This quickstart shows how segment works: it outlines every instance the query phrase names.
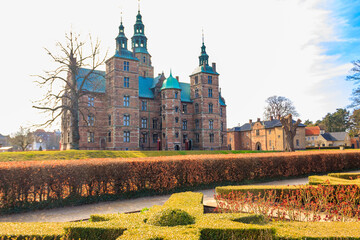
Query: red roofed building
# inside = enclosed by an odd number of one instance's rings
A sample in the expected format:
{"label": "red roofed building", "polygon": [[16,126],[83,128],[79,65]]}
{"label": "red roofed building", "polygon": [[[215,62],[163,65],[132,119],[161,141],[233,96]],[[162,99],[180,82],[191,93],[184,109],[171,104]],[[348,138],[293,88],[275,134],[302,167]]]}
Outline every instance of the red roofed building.
{"label": "red roofed building", "polygon": [[325,133],[324,129],[323,131],[319,126],[316,126],[312,127],[305,127],[305,132],[306,146],[318,146],[319,144],[319,138],[321,134]]}

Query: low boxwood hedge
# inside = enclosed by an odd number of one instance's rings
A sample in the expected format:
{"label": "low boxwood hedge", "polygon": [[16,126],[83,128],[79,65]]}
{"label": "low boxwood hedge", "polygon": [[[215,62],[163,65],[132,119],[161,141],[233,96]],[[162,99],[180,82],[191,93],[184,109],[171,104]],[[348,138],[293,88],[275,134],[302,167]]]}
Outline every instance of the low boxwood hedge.
{"label": "low boxwood hedge", "polygon": [[[241,239],[360,239],[360,222],[354,222],[350,223],[334,222],[327,223],[315,222],[268,222],[260,221],[262,218],[257,215],[240,213],[206,214],[200,213],[200,209],[203,209],[201,193],[195,193],[187,192],[173,195],[163,206],[155,206],[146,211],[129,214],[114,214],[92,215],[89,222],[63,223],[0,223],[0,239],[10,239],[14,240],[25,239],[47,239],[71,239],[94,240],[98,239],[107,240],[169,240],[173,239],[180,240],[218,240]],[[152,215],[169,207],[182,209],[195,217],[195,222],[189,225],[169,227],[165,226],[155,226],[145,223]]]}

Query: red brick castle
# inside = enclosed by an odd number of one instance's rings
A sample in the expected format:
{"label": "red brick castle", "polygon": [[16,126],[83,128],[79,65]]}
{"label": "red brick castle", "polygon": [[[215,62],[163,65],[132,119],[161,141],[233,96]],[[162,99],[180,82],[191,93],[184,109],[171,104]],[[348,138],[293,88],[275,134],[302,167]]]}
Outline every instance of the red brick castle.
{"label": "red brick castle", "polygon": [[[82,100],[84,109],[87,108],[87,115],[80,117],[79,125],[80,137],[80,149],[136,150],[189,150],[193,149],[208,150],[212,149],[217,150],[227,148],[226,122],[226,105],[219,89],[219,75],[216,71],[216,63],[209,66],[208,58],[203,41],[199,58],[199,65],[190,75],[190,83],[179,82],[178,77],[173,77],[171,72],[167,79],[162,73],[155,77],[150,55],[147,49],[147,40],[140,10],[136,17],[131,47],[132,51],[128,51],[127,40],[124,31],[124,27],[121,21],[116,42],[116,54],[106,61],[106,72],[98,71],[93,73],[94,82],[97,82],[96,89],[93,84],[86,89],[88,93]],[[61,145],[63,150],[70,148],[71,140],[71,132],[69,126],[69,116],[65,113],[62,117],[62,133]],[[81,77],[88,73],[89,69],[80,69],[77,81],[81,81]]]}

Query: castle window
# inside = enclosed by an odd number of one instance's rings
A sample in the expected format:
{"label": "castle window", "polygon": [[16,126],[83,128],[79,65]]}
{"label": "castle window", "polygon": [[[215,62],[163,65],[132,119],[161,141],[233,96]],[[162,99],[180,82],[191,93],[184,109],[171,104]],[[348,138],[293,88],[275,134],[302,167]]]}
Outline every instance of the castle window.
{"label": "castle window", "polygon": [[183,104],[183,113],[187,113],[187,104]]}
{"label": "castle window", "polygon": [[163,107],[163,110],[165,110],[165,105],[161,106]]}
{"label": "castle window", "polygon": [[123,105],[126,107],[130,106],[129,105],[129,101],[130,97],[128,96],[124,96],[123,99],[124,100]]}
{"label": "castle window", "polygon": [[129,77],[124,77],[124,86],[125,88],[129,88]]}
{"label": "castle window", "polygon": [[175,134],[176,139],[177,138],[179,137],[179,133],[177,131]]}
{"label": "castle window", "polygon": [[208,84],[212,84],[212,76],[208,76]]}
{"label": "castle window", "polygon": [[142,143],[147,143],[147,137],[148,139],[147,134],[147,133],[142,133]]}
{"label": "castle window", "polygon": [[183,143],[185,143],[187,139],[187,134],[184,134],[183,137]]}
{"label": "castle window", "polygon": [[88,96],[88,106],[90,107],[94,107],[94,97],[90,96]]}
{"label": "castle window", "polygon": [[200,141],[200,137],[199,133],[196,133],[195,136],[196,142],[199,143]]}
{"label": "castle window", "polygon": [[92,115],[88,115],[88,118],[87,122],[88,126],[94,126],[94,116]]}
{"label": "castle window", "polygon": [[158,134],[153,134],[153,143],[157,143],[158,138]]}
{"label": "castle window", "polygon": [[178,112],[178,108],[179,109],[176,105],[175,110],[175,112]]}
{"label": "castle window", "polygon": [[187,120],[183,120],[182,130],[183,128],[183,130],[187,130]]}
{"label": "castle window", "polygon": [[223,131],[223,122],[221,122],[221,131]]}
{"label": "castle window", "polygon": [[88,132],[88,140],[87,138],[88,143],[93,143],[94,141],[94,132]]}
{"label": "castle window", "polygon": [[157,129],[157,119],[153,119],[153,129]]}
{"label": "castle window", "polygon": [[175,99],[179,98],[178,97],[178,92],[176,90],[175,95]]}
{"label": "castle window", "polygon": [[269,136],[271,133],[271,128],[269,131]]}
{"label": "castle window", "polygon": [[112,117],[110,113],[108,116],[108,125],[110,126],[112,122]]}
{"label": "castle window", "polygon": [[299,139],[296,139],[296,146],[299,147]]}
{"label": "castle window", "polygon": [[195,98],[198,98],[199,96],[199,90],[197,89],[195,89]]}
{"label": "castle window", "polygon": [[221,135],[221,144],[224,144],[224,135]]}
{"label": "castle window", "polygon": [[195,113],[199,113],[199,104],[197,102],[195,105]]}
{"label": "castle window", "polygon": [[209,120],[209,129],[213,129],[213,120]]}
{"label": "castle window", "polygon": [[124,131],[123,137],[123,141],[126,142],[130,142],[130,131]]}
{"label": "castle window", "polygon": [[272,144],[270,139],[269,142],[269,147],[271,147],[271,143]]}
{"label": "castle window", "polygon": [[209,134],[210,143],[213,143],[214,141],[214,134]]}
{"label": "castle window", "polygon": [[208,97],[212,98],[211,97],[213,96],[212,92],[213,94],[212,88],[209,88],[208,91]]}
{"label": "castle window", "polygon": [[260,131],[258,130],[256,130],[256,136],[259,136],[260,135]]}
{"label": "castle window", "polygon": [[147,128],[147,118],[142,118],[141,123],[141,127],[143,128]]}
{"label": "castle window", "polygon": [[175,123],[178,123],[179,119],[177,116],[175,119]]}
{"label": "castle window", "polygon": [[209,113],[213,113],[213,104],[211,103],[208,105],[209,109]]}
{"label": "castle window", "polygon": [[125,126],[129,126],[130,124],[130,115],[124,115],[123,118],[123,125]]}
{"label": "castle window", "polygon": [[144,71],[144,79],[146,76],[146,71]]}
{"label": "castle window", "polygon": [[198,129],[200,128],[200,123],[199,119],[196,119],[195,122],[195,128]]}
{"label": "castle window", "polygon": [[224,109],[220,108],[220,115],[222,118],[223,114],[223,110]]}
{"label": "castle window", "polygon": [[147,57],[143,56],[143,62],[146,63],[146,58]]}
{"label": "castle window", "polygon": [[147,101],[143,100],[142,102],[141,109],[142,111],[146,111],[147,109]]}
{"label": "castle window", "polygon": [[124,61],[124,67],[123,65],[124,69],[123,67],[124,71],[129,71],[129,62],[128,61]]}
{"label": "castle window", "polygon": [[195,76],[195,84],[198,84],[198,76]]}
{"label": "castle window", "polygon": [[108,142],[111,142],[112,140],[111,131],[109,131],[108,134]]}
{"label": "castle window", "polygon": [[67,143],[70,143],[70,131],[68,131],[67,134]]}

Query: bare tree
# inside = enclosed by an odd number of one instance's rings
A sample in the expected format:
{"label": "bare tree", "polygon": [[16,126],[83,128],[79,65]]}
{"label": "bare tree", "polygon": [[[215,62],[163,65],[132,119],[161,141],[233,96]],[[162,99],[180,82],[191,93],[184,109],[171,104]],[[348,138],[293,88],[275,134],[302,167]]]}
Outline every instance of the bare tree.
{"label": "bare tree", "polygon": [[292,114],[293,116],[298,117],[299,115],[296,110],[294,105],[293,105],[292,101],[287,98],[282,96],[278,96],[274,95],[266,99],[267,106],[265,108],[264,114],[264,118],[268,120],[272,117],[279,119],[288,115],[288,114]]}
{"label": "bare tree", "polygon": [[286,136],[285,143],[285,151],[287,151],[291,152],[295,150],[294,145],[294,138],[296,134],[296,131],[298,126],[301,122],[301,120],[299,118],[294,124],[291,113],[285,117],[281,117],[280,120],[282,124],[282,128],[284,129],[285,133],[285,138]]}
{"label": "bare tree", "polygon": [[28,146],[33,143],[34,139],[34,137],[32,133],[31,133],[29,129],[26,129],[22,127],[20,127],[19,131],[14,134],[10,138],[10,143],[15,147],[19,148],[23,151],[25,151]]}
{"label": "bare tree", "polygon": [[[46,49],[47,54],[51,57],[52,61],[56,63],[58,67],[52,71],[46,71],[44,75],[37,75],[40,79],[37,83],[41,86],[46,86],[48,90],[45,96],[34,108],[50,113],[50,117],[42,125],[48,126],[64,114],[70,114],[70,130],[72,137],[71,149],[79,149],[79,142],[80,138],[79,131],[79,115],[85,120],[85,116],[82,110],[79,106],[84,105],[81,101],[85,95],[89,94],[89,89],[95,90],[99,88],[101,84],[96,77],[99,73],[96,69],[104,63],[106,59],[106,53],[104,57],[100,57],[100,43],[97,39],[94,43],[89,36],[91,50],[89,54],[83,54],[84,50],[86,46],[85,42],[80,40],[80,36],[71,32],[65,35],[66,40],[65,44],[58,42],[56,44],[61,54],[55,54]],[[61,90],[56,90],[55,86],[59,84],[62,85]],[[87,68],[88,71],[80,73],[81,68]]]}
{"label": "bare tree", "polygon": [[350,108],[354,108],[359,106],[360,104],[360,85],[359,87],[360,81],[360,60],[355,60],[357,61],[352,61],[353,66],[350,71],[350,73],[346,78],[347,81],[353,81],[356,86],[357,87],[353,89],[351,98],[349,99],[353,101],[352,102],[348,107]]}

